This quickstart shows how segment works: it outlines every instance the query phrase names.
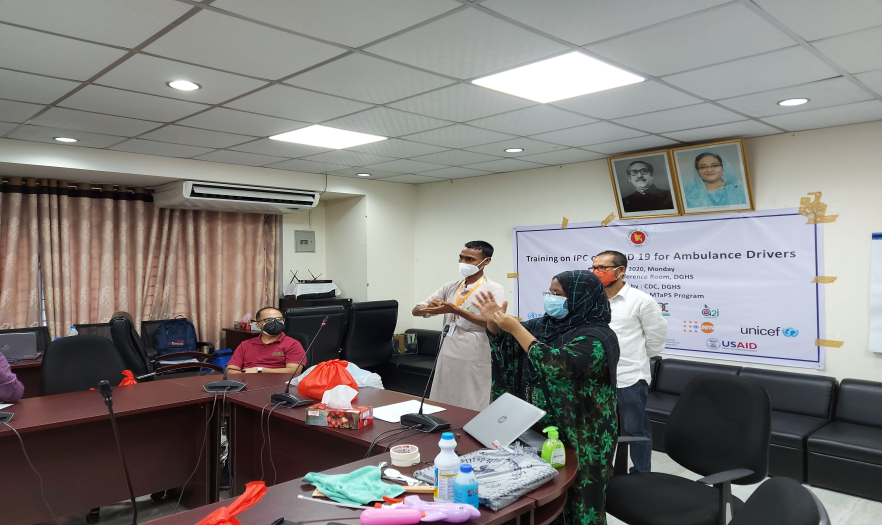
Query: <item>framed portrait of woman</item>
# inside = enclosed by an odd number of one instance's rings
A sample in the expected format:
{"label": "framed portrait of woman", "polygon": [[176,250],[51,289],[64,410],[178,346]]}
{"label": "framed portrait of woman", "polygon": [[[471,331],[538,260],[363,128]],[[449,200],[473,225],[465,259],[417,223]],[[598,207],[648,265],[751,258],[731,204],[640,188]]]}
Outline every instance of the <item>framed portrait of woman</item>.
{"label": "framed portrait of woman", "polygon": [[728,141],[675,149],[672,152],[679,188],[680,198],[684,214],[747,211],[754,209],[749,176],[742,140]]}
{"label": "framed portrait of woman", "polygon": [[670,162],[669,152],[665,150],[611,158],[608,158],[608,163],[620,218],[638,218],[680,215],[680,208],[676,195],[676,178]]}

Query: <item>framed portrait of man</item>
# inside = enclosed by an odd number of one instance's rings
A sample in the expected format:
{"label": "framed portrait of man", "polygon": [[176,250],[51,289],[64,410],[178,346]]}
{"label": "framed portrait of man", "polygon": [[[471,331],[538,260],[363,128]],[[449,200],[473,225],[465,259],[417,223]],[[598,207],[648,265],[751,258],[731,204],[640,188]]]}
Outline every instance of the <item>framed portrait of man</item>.
{"label": "framed portrait of man", "polygon": [[723,142],[673,149],[672,154],[679,186],[680,199],[684,214],[745,211],[754,209],[749,175],[742,140],[732,140]]}
{"label": "framed portrait of man", "polygon": [[676,195],[676,176],[671,167],[668,150],[651,152],[612,158],[608,159],[611,177],[620,218],[636,218],[680,215],[681,211]]}

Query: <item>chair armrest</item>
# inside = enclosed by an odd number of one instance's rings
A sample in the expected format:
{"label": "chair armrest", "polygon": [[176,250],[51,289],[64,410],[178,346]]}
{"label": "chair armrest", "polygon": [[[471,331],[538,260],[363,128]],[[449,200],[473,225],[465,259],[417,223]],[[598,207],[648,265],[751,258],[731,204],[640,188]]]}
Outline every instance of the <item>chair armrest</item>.
{"label": "chair armrest", "polygon": [[718,473],[696,480],[698,482],[713,486],[723,483],[732,481],[752,475],[754,472],[748,469],[735,469]]}
{"label": "chair armrest", "polygon": [[616,441],[621,444],[626,443],[648,442],[652,442],[650,438],[639,436],[617,436]]}
{"label": "chair armrest", "polygon": [[194,345],[198,348],[203,346],[208,348],[207,354],[213,354],[215,351],[215,346],[212,344],[214,343],[197,341]]}
{"label": "chair armrest", "polygon": [[179,353],[166,354],[157,356],[151,360],[155,363],[171,358],[186,357],[200,359],[207,359],[211,357],[210,355],[205,353],[199,352],[177,352]]}
{"label": "chair armrest", "polygon": [[627,475],[628,471],[629,443],[649,442],[652,441],[648,438],[640,436],[616,436],[617,447],[613,475]]}
{"label": "chair armrest", "polygon": [[210,369],[219,372],[223,372],[223,369],[217,365],[206,363],[181,363],[177,364],[169,365],[155,369],[153,374],[158,375],[168,372],[181,369],[192,368]]}

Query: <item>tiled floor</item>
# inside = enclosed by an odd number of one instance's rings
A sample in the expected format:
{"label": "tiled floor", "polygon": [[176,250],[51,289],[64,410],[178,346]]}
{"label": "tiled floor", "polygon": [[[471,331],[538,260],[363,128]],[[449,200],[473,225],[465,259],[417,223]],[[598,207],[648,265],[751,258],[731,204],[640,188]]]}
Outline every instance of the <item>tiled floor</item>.
{"label": "tiled floor", "polygon": [[[873,501],[814,487],[806,486],[815,493],[822,502],[827,510],[833,525],[882,525],[882,502]],[[692,479],[698,479],[703,476],[688,471],[668,457],[665,453],[652,451],[652,471],[666,473]],[[743,486],[732,485],[733,495],[745,501],[761,483],[753,485]],[[623,525],[623,522],[611,516],[608,516],[608,525]]]}

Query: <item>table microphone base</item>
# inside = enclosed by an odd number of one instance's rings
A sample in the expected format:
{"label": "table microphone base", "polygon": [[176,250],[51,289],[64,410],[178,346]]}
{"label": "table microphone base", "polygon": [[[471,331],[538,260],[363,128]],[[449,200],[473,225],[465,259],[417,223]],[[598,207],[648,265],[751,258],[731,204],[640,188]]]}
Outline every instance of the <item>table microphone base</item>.
{"label": "table microphone base", "polygon": [[431,415],[425,414],[414,413],[400,416],[400,422],[403,427],[417,429],[423,432],[429,433],[442,430],[446,430],[450,428],[451,424],[445,420]]}
{"label": "table microphone base", "polygon": [[291,408],[305,406],[314,404],[316,401],[311,398],[288,393],[279,393],[271,395],[271,403],[279,405],[286,408]]}
{"label": "table microphone base", "polygon": [[246,387],[246,384],[242,382],[230,380],[222,380],[205,384],[204,388],[208,393],[236,392],[240,391]]}

